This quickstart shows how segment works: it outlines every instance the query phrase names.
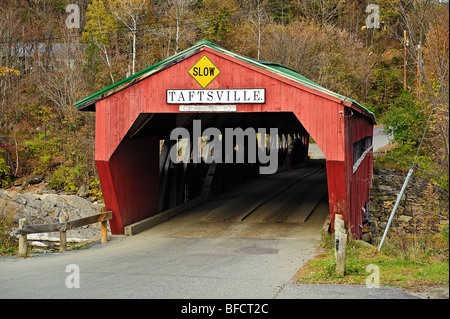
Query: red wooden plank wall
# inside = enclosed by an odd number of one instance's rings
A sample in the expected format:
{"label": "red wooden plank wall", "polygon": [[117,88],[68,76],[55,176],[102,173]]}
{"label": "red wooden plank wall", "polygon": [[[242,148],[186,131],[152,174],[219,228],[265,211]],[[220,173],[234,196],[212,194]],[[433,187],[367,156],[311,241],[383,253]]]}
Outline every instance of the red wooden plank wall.
{"label": "red wooden plank wall", "polygon": [[154,137],[147,137],[136,139],[126,139],[121,142],[112,157],[108,161],[96,160],[96,164],[102,188],[105,204],[113,213],[113,218],[110,222],[111,231],[115,234],[123,234],[124,226],[126,226],[151,216],[157,213],[158,199],[159,175],[159,139]]}
{"label": "red wooden plank wall", "polygon": [[373,167],[373,150],[369,152],[361,163],[355,173],[353,173],[353,144],[367,136],[373,136],[373,127],[368,118],[363,116],[356,112],[347,110],[346,113],[346,139],[347,143],[346,152],[348,163],[346,170],[347,180],[346,178],[347,191],[350,203],[349,208],[349,212],[348,227],[356,238],[361,238],[362,234],[362,224],[364,215],[362,208],[369,202],[370,188],[372,183]]}
{"label": "red wooden plank wall", "polygon": [[327,181],[329,202],[330,216],[331,226],[331,230],[334,231],[334,222],[335,214],[341,214],[344,220],[348,220],[348,196],[346,186],[346,175],[345,171],[346,163],[343,161],[331,161],[327,160],[326,163],[327,177]]}
{"label": "red wooden plank wall", "polygon": [[[120,186],[121,182],[133,188],[133,198],[139,192],[137,184],[130,184],[119,176],[123,175],[121,166],[128,165],[136,167],[141,161],[145,169],[127,172],[136,177],[145,171],[145,175],[157,185],[158,171],[146,170],[148,166],[144,161],[157,161],[158,149],[153,147],[152,142],[141,142],[153,150],[151,156],[149,150],[143,152],[143,148],[133,146],[124,139],[130,127],[140,113],[168,113],[179,112],[178,105],[166,105],[166,89],[202,89],[198,84],[187,72],[205,53],[221,72],[209,85],[206,89],[231,88],[266,88],[266,104],[237,104],[237,112],[275,112],[280,111],[293,112],[324,153],[327,160],[328,185],[331,216],[333,222],[335,213],[347,214],[349,205],[354,205],[353,201],[349,204],[349,192],[362,192],[361,196],[365,198],[367,188],[361,188],[356,178],[349,174],[351,168],[353,143],[371,132],[372,127],[362,116],[344,117],[344,104],[337,99],[265,70],[206,47],[203,51],[110,96],[96,103],[96,159],[107,205],[111,205],[112,209],[121,210],[115,229],[119,232],[119,228],[125,226],[138,218],[149,215],[140,212],[141,206],[133,213],[130,207],[121,209],[128,200],[134,201],[124,193],[131,191],[124,186]],[[137,151],[137,157],[117,153]],[[350,215],[349,221],[352,225],[360,220]],[[371,163],[360,166],[365,171],[369,169]],[[360,205],[360,198],[358,194],[354,200],[356,205]],[[149,185],[144,183],[145,191],[149,190]],[[345,126],[350,126],[351,130],[346,132]],[[108,191],[113,193],[109,199]]]}
{"label": "red wooden plank wall", "polygon": [[[338,160],[343,161],[345,157],[343,139],[343,118],[339,116],[339,112],[343,110],[343,106],[340,102],[321,93],[309,94],[312,90],[292,81],[288,80],[269,72],[226,56],[222,57],[217,53],[209,52],[208,56],[222,73],[206,88],[266,88],[266,104],[237,104],[237,112],[258,112],[291,111],[295,113],[300,121],[322,150],[328,160]],[[136,118],[141,113],[167,113],[178,112],[178,105],[172,105],[166,104],[166,89],[200,89],[200,87],[188,73],[189,68],[205,53],[201,52],[165,70],[139,82],[96,103],[96,130],[97,134],[96,159],[108,160],[126,134]]]}

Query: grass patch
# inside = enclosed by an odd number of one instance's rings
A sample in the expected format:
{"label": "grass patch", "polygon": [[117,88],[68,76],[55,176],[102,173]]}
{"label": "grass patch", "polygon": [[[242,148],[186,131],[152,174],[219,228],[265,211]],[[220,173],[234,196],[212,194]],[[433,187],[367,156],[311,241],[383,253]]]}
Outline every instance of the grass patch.
{"label": "grass patch", "polygon": [[[335,273],[334,248],[334,236],[327,234],[322,237],[320,244],[319,252],[314,259],[308,261],[296,274],[296,283],[315,284],[321,283],[332,284],[352,284],[365,285],[370,272],[366,272],[366,267],[372,264],[378,266],[380,286],[393,286],[405,289],[419,291],[425,286],[449,286],[448,240],[445,244],[444,236],[439,238],[440,234],[435,235],[429,240],[418,238],[406,245],[403,237],[400,244],[397,237],[388,238],[381,252],[377,252],[377,247],[368,245],[356,240],[349,240],[347,244],[345,270],[344,276],[340,276]],[[426,247],[422,244],[430,245],[431,241],[437,244],[433,247]],[[446,244],[446,248],[441,247]]]}

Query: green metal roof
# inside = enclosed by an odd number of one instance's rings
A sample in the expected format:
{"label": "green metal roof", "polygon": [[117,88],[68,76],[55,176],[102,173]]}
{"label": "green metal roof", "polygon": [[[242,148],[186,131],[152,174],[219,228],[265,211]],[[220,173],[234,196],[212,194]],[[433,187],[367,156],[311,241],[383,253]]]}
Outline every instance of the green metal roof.
{"label": "green metal roof", "polygon": [[245,62],[301,84],[305,86],[341,100],[345,101],[362,110],[372,116],[375,124],[375,115],[356,101],[325,88],[310,80],[289,68],[280,64],[249,58],[227,50],[206,40],[202,40],[193,46],[185,50],[155,64],[106,88],[91,95],[73,104],[80,110],[84,110],[95,105],[95,103],[105,97],[106,94],[116,89],[124,88],[130,85],[181,61],[201,51],[203,47],[207,46],[217,51]]}

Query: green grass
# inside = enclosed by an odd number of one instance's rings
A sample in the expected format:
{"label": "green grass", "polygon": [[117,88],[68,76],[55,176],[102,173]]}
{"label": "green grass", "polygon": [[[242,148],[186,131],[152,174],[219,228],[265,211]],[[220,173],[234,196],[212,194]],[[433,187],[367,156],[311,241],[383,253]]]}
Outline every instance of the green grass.
{"label": "green grass", "polygon": [[[320,283],[337,284],[356,284],[365,285],[370,272],[366,272],[366,267],[372,264],[378,266],[380,285],[385,286],[392,286],[412,290],[419,290],[425,286],[449,286],[449,281],[448,243],[439,234],[432,236],[436,247],[419,247],[413,243],[402,250],[396,247],[398,238],[389,238],[381,252],[377,252],[377,247],[365,245],[358,241],[349,240],[346,250],[345,271],[344,276],[340,276],[335,273],[334,250],[333,245],[334,237],[328,234],[323,236],[320,245],[320,251],[316,257],[305,264],[296,274],[296,282],[314,284]],[[430,248],[433,248],[433,253],[430,253]],[[420,242],[416,239],[415,243]]]}
{"label": "green grass", "polygon": [[16,254],[18,250],[18,239],[9,235],[13,225],[13,216],[1,216],[0,219],[0,256],[10,256]]}

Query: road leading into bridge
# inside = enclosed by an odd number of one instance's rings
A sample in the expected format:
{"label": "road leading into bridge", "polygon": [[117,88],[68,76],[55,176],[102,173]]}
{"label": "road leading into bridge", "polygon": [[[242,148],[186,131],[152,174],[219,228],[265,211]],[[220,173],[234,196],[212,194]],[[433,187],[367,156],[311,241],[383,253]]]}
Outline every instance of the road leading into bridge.
{"label": "road leading into bridge", "polygon": [[[283,284],[287,283],[302,264],[313,256],[320,232],[327,214],[318,209],[327,190],[323,186],[326,179],[322,161],[294,170],[290,170],[249,182],[203,205],[199,206],[164,223],[131,237],[114,236],[107,244],[95,244],[85,250],[35,255],[28,259],[0,258],[0,298],[248,298],[273,298]],[[80,288],[67,288],[66,281],[70,273],[65,270],[71,265],[75,265],[79,268]],[[311,192],[312,185],[323,187],[316,192]],[[312,200],[307,204],[302,204],[304,199]],[[295,197],[296,192],[305,193]]]}
{"label": "road leading into bridge", "polygon": [[[340,294],[335,291],[341,288],[315,285],[314,294],[308,286],[292,284],[291,280],[297,269],[314,256],[328,209],[326,198],[326,176],[321,161],[312,161],[310,165],[254,180],[153,228],[131,237],[113,236],[106,244],[94,243],[88,249],[35,255],[25,259],[13,257],[0,258],[0,298],[151,298],[190,299],[233,298],[245,299],[262,298],[324,298],[343,295],[347,298],[366,298],[383,299],[387,297],[385,290],[361,289],[346,289]],[[387,298],[411,298],[402,291],[393,290]],[[70,288],[76,273],[78,268],[79,288]]]}

